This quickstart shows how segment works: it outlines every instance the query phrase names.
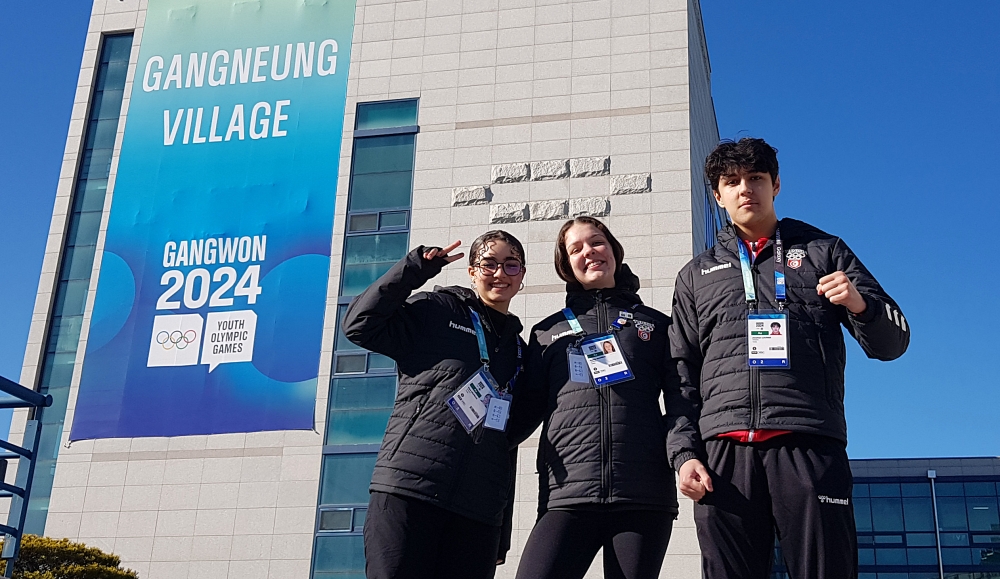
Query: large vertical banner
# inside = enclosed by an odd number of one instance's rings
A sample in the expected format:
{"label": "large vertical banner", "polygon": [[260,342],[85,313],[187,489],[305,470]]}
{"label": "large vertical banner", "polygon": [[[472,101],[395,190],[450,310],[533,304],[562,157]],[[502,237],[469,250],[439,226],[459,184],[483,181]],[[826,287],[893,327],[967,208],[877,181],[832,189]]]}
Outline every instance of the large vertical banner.
{"label": "large vertical banner", "polygon": [[325,307],[335,199],[356,0],[149,0],[128,113],[71,439],[165,436],[312,428]]}

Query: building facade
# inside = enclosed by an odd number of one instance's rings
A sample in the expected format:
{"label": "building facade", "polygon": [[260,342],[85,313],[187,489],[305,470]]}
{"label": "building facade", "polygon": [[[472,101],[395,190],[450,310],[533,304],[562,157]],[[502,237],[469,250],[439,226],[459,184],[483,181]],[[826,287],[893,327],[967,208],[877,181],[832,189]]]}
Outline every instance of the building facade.
{"label": "building facade", "polygon": [[[350,35],[299,39],[258,41],[253,31],[281,25],[266,18],[285,1],[94,0],[21,382],[53,396],[56,404],[44,414],[42,453],[32,491],[28,532],[79,540],[117,554],[144,578],[363,578],[364,559],[361,540],[370,474],[395,392],[393,361],[355,348],[339,333],[338,322],[349,300],[415,245],[466,244],[490,228],[505,228],[526,243],[528,275],[511,309],[527,327],[563,306],[563,286],[550,263],[555,234],[566,217],[588,214],[604,219],[626,247],[626,261],[641,280],[640,296],[653,307],[669,312],[675,273],[687,260],[713,243],[722,218],[701,173],[704,156],[718,141],[706,46],[698,0],[345,0],[294,3],[297,11],[322,10]],[[188,344],[186,322],[228,312],[226,303],[207,310],[208,284],[249,274],[194,269],[194,238],[184,262],[153,234],[129,242],[122,230],[146,231],[150,212],[170,216],[172,206],[146,202],[157,188],[186,211],[184,171],[168,171],[175,146],[198,152],[183,159],[207,178],[248,174],[271,161],[257,152],[215,153],[244,138],[244,111],[250,122],[248,144],[299,142],[282,165],[337,184],[296,205],[303,213],[330,202],[333,223],[317,254],[323,283],[316,333],[318,368],[308,380],[280,379],[311,390],[306,428],[270,428],[274,408],[259,400],[211,409],[211,425],[175,414],[169,390],[186,386],[182,380],[161,384],[159,398],[128,395],[137,378],[166,365],[198,364],[176,351],[167,355],[144,343],[138,370],[109,350],[116,342],[105,329],[118,302],[142,302],[141,267],[133,267],[134,293],[123,297],[106,289],[130,246],[156,240],[150,252],[179,272],[177,306],[165,305],[164,349]],[[534,438],[520,452],[512,550],[498,577],[512,576],[535,516]],[[298,90],[282,118],[282,99],[235,106],[233,114],[193,101],[164,105],[161,124],[155,96],[213,95],[271,85],[273,80]],[[662,577],[698,577],[699,565],[689,501],[683,501]],[[294,107],[305,101],[332,114],[339,125],[307,144],[294,131],[307,126]],[[266,276],[263,244],[246,248],[260,251],[262,281],[239,278],[235,289],[249,303],[288,290]],[[202,381],[251,364],[227,350],[197,376]],[[138,150],[144,132],[163,126],[162,149]],[[193,390],[180,397],[194,417],[211,404]],[[433,284],[464,284],[464,267],[447,268]],[[220,210],[247,228],[257,222],[238,204]],[[261,368],[264,311],[251,318],[258,328],[253,364]],[[102,385],[120,380],[125,390],[109,407]],[[29,415],[20,412],[11,427],[15,442]],[[264,223],[272,256],[278,235]],[[344,75],[344,89],[318,84]],[[205,243],[223,243],[221,225]],[[272,355],[274,367],[296,352]],[[302,11],[301,29],[317,24]],[[214,46],[230,33],[233,46]]]}

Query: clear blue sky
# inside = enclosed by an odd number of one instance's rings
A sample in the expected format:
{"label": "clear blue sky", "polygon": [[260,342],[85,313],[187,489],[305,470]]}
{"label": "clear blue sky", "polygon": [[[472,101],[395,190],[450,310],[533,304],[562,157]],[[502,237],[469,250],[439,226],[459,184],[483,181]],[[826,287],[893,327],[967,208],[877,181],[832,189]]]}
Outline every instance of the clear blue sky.
{"label": "clear blue sky", "polygon": [[[704,0],[703,8],[713,73],[713,92],[722,136],[762,136],[778,148],[783,188],[777,204],[779,215],[803,219],[844,238],[900,304],[914,331],[910,351],[892,364],[868,361],[856,344],[849,347],[847,402],[851,457],[978,456],[1000,454],[1000,389],[998,383],[1000,309],[991,292],[1000,286],[992,220],[1000,207],[995,175],[1000,169],[1000,54],[995,41],[1000,24],[1000,3],[908,1],[819,3],[790,1]],[[0,375],[18,379],[89,15],[89,1],[54,0],[43,5],[7,1],[0,8],[0,112],[0,253]]]}

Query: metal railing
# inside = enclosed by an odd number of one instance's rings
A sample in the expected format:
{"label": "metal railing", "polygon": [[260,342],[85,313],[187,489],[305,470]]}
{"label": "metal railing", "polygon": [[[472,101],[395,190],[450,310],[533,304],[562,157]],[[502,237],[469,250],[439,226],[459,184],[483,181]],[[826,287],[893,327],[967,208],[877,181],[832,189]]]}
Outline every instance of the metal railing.
{"label": "metal railing", "polygon": [[[0,498],[7,497],[12,498],[6,524],[0,524],[0,533],[4,533],[3,544],[0,559],[6,563],[2,577],[10,579],[13,575],[14,567],[19,553],[27,511],[29,495],[34,473],[41,432],[41,423],[42,409],[52,405],[52,396],[41,394],[0,376],[0,391],[8,396],[0,396],[0,409],[30,408],[34,410],[32,418],[27,421],[21,447],[6,440],[0,439]],[[6,468],[9,460],[19,460],[14,484],[5,483]]]}

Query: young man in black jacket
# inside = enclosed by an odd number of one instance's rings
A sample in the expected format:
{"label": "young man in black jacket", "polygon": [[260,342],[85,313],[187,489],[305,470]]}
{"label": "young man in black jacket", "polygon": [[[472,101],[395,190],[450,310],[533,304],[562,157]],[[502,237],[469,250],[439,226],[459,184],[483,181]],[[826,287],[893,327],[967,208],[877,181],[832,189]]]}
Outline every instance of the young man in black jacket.
{"label": "young man in black jacket", "polygon": [[792,579],[857,578],[857,554],[844,409],[844,372],[846,352],[841,326],[845,327],[871,359],[892,360],[904,354],[909,342],[909,328],[898,307],[842,240],[800,221],[777,218],[773,202],[780,190],[776,150],[761,139],[744,138],[737,142],[723,142],[707,157],[705,172],[720,206],[725,208],[732,222],[719,235],[717,244],[688,263],[677,276],[670,329],[671,352],[677,363],[684,393],[701,406],[699,421],[674,430],[669,442],[681,492],[696,501],[695,516],[706,579],[764,579],[769,576],[776,531]]}

